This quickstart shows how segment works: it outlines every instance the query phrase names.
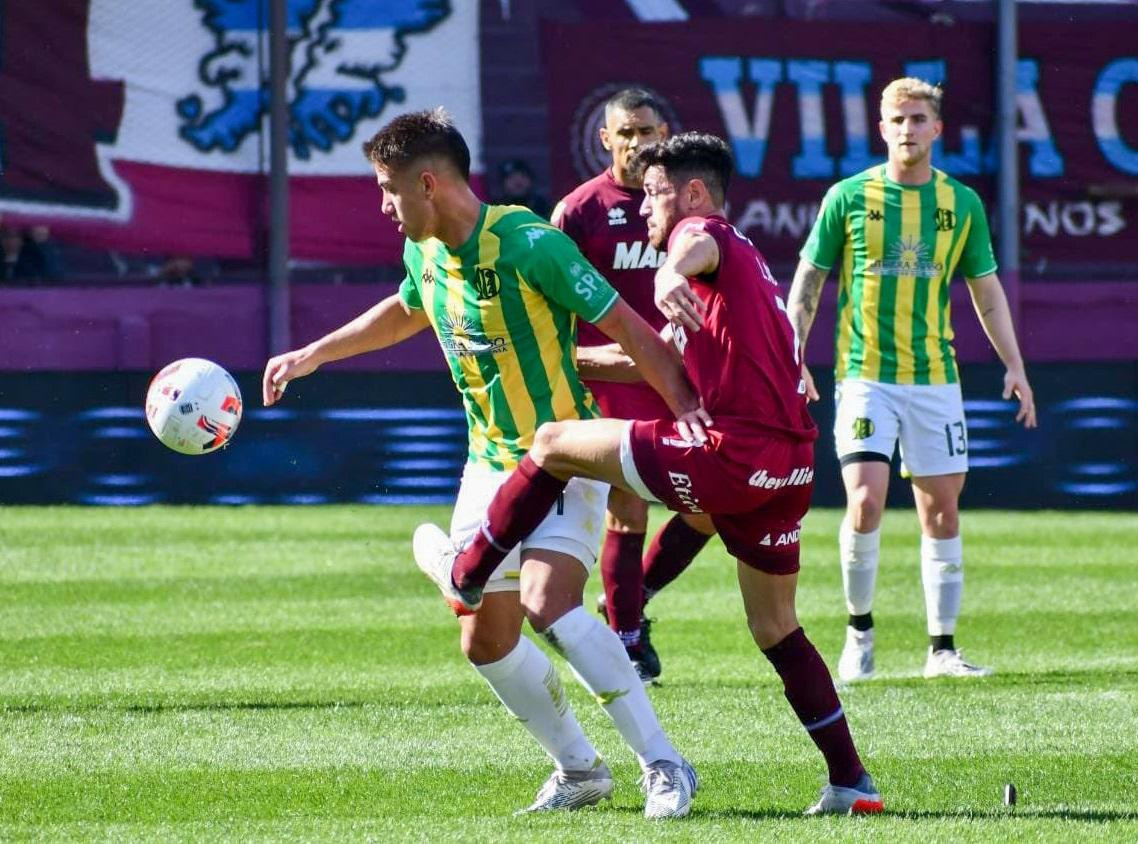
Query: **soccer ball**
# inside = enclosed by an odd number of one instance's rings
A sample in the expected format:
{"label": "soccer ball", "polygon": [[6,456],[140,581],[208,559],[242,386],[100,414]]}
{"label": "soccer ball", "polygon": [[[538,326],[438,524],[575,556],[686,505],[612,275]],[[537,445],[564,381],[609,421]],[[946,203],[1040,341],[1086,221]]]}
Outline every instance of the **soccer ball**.
{"label": "soccer ball", "polygon": [[242,399],[237,383],[224,368],[208,360],[197,358],[186,358],[172,362],[155,375],[147,390],[145,412],[150,429],[163,444],[176,452],[193,455],[208,453],[226,445],[236,430],[242,415]]}

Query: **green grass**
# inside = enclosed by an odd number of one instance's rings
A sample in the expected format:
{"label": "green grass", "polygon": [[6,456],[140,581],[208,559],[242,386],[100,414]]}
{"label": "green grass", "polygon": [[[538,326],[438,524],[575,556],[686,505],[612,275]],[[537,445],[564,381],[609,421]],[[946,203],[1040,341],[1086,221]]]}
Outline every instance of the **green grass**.
{"label": "green grass", "polygon": [[[650,693],[675,743],[698,767],[704,784],[690,819],[661,825],[643,821],[635,762],[599,709],[564,670],[573,705],[619,780],[613,804],[571,815],[513,818],[548,773],[549,763],[459,655],[456,622],[408,557],[409,535],[417,521],[447,519],[445,508],[0,508],[0,840],[512,840],[516,841],[795,840],[1133,840],[1138,838],[1138,515],[970,512],[966,516],[967,591],[959,638],[975,661],[997,667],[998,675],[982,681],[923,681],[924,625],[914,515],[896,510],[886,519],[877,603],[879,680],[841,691],[861,752],[887,799],[886,817],[805,819],[799,813],[815,796],[825,768],[783,698],[780,683],[748,638],[731,562],[717,542],[651,608],[666,681]],[[808,633],[831,665],[840,649],[844,617],[836,555],[837,512],[817,510],[805,523],[799,609]],[[1021,799],[1014,811],[1001,806],[1003,783],[1017,784]]]}

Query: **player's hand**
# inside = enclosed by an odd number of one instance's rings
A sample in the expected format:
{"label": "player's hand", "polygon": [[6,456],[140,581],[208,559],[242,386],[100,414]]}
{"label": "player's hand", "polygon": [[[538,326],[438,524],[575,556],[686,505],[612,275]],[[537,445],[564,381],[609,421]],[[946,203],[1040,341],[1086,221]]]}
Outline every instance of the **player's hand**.
{"label": "player's hand", "polygon": [[811,374],[807,366],[804,363],[801,368],[801,374],[808,402],[814,402],[820,400],[820,395],[815,385]]}
{"label": "player's hand", "polygon": [[289,381],[310,374],[317,369],[318,364],[313,361],[307,349],[298,349],[276,356],[267,361],[262,380],[262,397],[264,406],[268,407],[276,403],[283,396]]}
{"label": "player's hand", "polygon": [[706,310],[706,304],[702,301],[691,287],[687,279],[666,264],[658,269],[655,276],[655,287],[654,300],[657,307],[671,321],[693,331],[699,331],[702,326],[702,320]]}
{"label": "player's hand", "polygon": [[1002,396],[1005,400],[1015,396],[1019,402],[1019,408],[1015,418],[1016,422],[1022,422],[1025,428],[1030,429],[1037,427],[1036,411],[1032,389],[1022,368],[1018,370],[1008,369],[1004,377],[1004,388]]}
{"label": "player's hand", "polygon": [[682,439],[702,446],[708,441],[707,430],[714,422],[701,403],[696,409],[681,414],[677,419],[676,427]]}

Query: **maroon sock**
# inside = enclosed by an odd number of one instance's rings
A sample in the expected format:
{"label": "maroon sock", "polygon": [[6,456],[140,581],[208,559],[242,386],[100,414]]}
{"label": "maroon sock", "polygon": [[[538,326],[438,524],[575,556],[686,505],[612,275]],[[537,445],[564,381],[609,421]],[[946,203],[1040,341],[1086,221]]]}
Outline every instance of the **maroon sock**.
{"label": "maroon sock", "polygon": [[846,720],[826,665],[800,626],[777,644],[763,652],[783,680],[785,696],[812,739],[824,756],[829,772],[829,782],[834,785],[849,787],[856,784],[865,772],[851,737]]}
{"label": "maroon sock", "polygon": [[643,561],[643,586],[648,597],[658,592],[678,577],[688,566],[707,543],[711,537],[696,530],[688,525],[679,515],[671,518],[653,539]]}
{"label": "maroon sock", "polygon": [[544,519],[565,489],[567,481],[558,479],[541,468],[527,455],[493,497],[484,520],[470,545],[458,554],[452,570],[453,583],[461,589],[484,587],[493,572],[509,552],[532,532]]}
{"label": "maroon sock", "polygon": [[643,576],[641,561],[646,534],[629,533],[607,530],[600,559],[600,567],[605,593],[609,626],[620,636],[626,647],[638,645],[639,638],[643,588]]}

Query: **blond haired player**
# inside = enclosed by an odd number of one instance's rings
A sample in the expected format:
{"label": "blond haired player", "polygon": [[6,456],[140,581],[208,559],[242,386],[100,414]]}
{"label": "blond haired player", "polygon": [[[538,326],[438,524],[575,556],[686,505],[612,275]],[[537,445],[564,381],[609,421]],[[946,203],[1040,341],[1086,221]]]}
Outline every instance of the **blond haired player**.
{"label": "blond haired player", "polygon": [[[848,505],[838,541],[850,624],[837,672],[846,681],[869,679],[875,671],[872,607],[880,544],[879,529],[889,483],[890,460],[898,444],[906,475],[910,475],[922,534],[920,555],[929,640],[924,676],[983,676],[991,670],[966,662],[953,639],[963,597],[963,554],[957,504],[968,466],[968,440],[949,312],[949,283],[958,268],[965,277],[979,321],[1006,368],[1003,397],[1019,399],[1016,421],[1031,429],[1036,426],[1035,406],[1004,293],[999,280],[984,208],[975,192],[930,164],[933,144],[942,132],[940,89],[914,77],[893,80],[882,92],[880,131],[889,151],[887,161],[830,187],[803,250],[788,300],[789,314],[803,349],[817,309],[821,288],[832,266],[839,265],[835,384],[835,439]],[[804,367],[810,398],[819,397]]]}

